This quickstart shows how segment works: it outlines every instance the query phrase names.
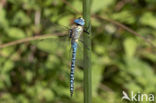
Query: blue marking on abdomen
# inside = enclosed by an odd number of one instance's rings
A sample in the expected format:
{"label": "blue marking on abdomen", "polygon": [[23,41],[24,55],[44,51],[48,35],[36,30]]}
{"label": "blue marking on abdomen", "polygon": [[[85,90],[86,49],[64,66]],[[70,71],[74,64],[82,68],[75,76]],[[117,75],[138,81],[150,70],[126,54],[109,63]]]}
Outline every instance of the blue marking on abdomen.
{"label": "blue marking on abdomen", "polygon": [[72,55],[71,66],[70,79],[70,91],[71,97],[73,95],[74,87],[74,72],[75,66],[76,56],[77,46],[77,42],[72,42]]}

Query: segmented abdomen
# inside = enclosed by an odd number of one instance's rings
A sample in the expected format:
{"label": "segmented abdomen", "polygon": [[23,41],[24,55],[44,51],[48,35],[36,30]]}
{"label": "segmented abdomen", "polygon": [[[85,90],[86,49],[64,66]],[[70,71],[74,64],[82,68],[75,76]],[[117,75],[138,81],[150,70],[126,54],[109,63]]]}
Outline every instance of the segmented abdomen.
{"label": "segmented abdomen", "polygon": [[73,95],[74,87],[74,72],[75,66],[76,56],[77,46],[77,42],[72,42],[72,55],[71,66],[70,79],[70,91],[71,97]]}

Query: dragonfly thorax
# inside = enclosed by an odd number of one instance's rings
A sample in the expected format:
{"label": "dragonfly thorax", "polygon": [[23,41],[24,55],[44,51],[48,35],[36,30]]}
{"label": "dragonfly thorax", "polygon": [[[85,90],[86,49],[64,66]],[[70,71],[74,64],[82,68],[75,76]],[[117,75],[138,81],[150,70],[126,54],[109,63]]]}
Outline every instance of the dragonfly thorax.
{"label": "dragonfly thorax", "polygon": [[72,37],[72,42],[75,42],[73,41],[78,42],[79,38],[81,35],[83,31],[83,26],[78,25],[74,25],[72,28],[72,35],[71,39]]}

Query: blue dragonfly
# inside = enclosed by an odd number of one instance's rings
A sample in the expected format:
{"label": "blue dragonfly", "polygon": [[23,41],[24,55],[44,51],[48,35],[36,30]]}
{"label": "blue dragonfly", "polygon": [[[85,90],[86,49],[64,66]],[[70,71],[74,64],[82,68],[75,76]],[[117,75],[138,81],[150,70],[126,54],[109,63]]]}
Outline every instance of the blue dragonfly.
{"label": "blue dragonfly", "polygon": [[[71,48],[72,52],[71,57],[72,55],[71,59],[70,70],[70,93],[71,97],[72,97],[74,90],[74,75],[76,63],[76,58],[77,58],[76,56],[77,52],[77,48],[79,47],[79,43],[78,42],[80,41],[83,43],[82,39],[81,41],[80,39],[81,36],[83,32],[84,32],[88,33],[86,29],[84,28],[85,22],[83,18],[80,17],[76,19],[75,18],[74,23],[71,27],[72,28],[69,28],[65,26],[59,25],[59,27],[55,26],[55,28],[57,28],[57,29],[61,27],[66,28],[64,29],[68,29],[69,33],[68,31],[68,38],[70,38],[71,44]],[[57,31],[56,29],[53,31],[57,32]],[[82,55],[82,51],[80,50],[81,52]],[[79,50],[80,49],[82,48],[79,48]],[[66,36],[65,37],[66,39]]]}
{"label": "blue dragonfly", "polygon": [[76,57],[77,47],[79,39],[79,38],[84,30],[83,27],[85,24],[85,22],[83,18],[79,18],[74,20],[75,26],[74,24],[70,30],[69,35],[69,36],[71,39],[72,54],[71,66],[70,79],[70,91],[71,97],[73,95],[74,87],[74,73],[75,65]]}

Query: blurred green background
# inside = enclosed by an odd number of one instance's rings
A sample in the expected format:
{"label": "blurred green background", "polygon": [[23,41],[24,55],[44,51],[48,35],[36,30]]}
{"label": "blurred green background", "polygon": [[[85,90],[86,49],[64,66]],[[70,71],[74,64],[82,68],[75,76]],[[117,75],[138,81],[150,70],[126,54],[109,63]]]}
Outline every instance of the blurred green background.
{"label": "blurred green background", "polygon": [[[82,66],[77,66],[75,72],[75,87],[74,96],[70,98],[69,87],[70,59],[68,59],[68,47],[71,45],[64,45],[63,40],[56,36],[55,38],[39,41],[35,41],[0,49],[0,103],[83,103],[83,70]],[[121,101],[123,90],[130,94],[132,90],[136,93],[140,92],[148,94],[151,93],[156,94],[156,56],[154,52],[154,48],[147,43],[142,39],[126,31],[120,27],[112,24],[104,20],[100,20],[95,17],[91,17],[92,27],[92,87],[93,103],[120,103]],[[78,12],[82,13],[82,0],[8,0],[0,0],[0,44],[1,44],[28,37],[49,34],[54,34],[57,32],[61,33],[67,30],[59,28],[60,25],[70,26],[75,18],[82,16]],[[105,17],[119,22],[136,31],[149,40],[154,44],[156,44],[156,0],[92,0],[92,15],[97,15],[101,17]]]}

